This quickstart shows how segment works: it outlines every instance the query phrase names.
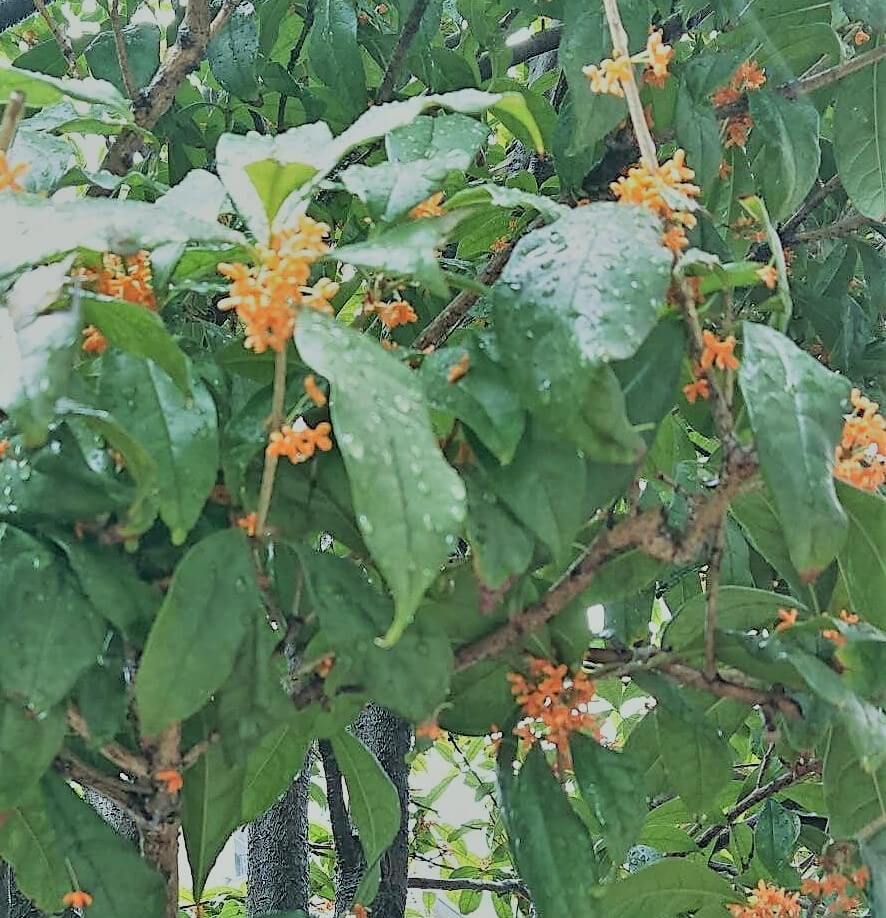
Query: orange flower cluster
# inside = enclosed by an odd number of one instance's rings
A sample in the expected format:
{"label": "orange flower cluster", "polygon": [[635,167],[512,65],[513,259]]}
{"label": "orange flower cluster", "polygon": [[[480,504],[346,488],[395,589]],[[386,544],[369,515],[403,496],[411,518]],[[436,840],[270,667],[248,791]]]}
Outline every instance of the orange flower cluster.
{"label": "orange flower cluster", "polygon": [[63,896],[62,901],[65,906],[71,908],[81,909],[89,907],[93,904],[93,897],[87,892],[80,890],[76,890],[67,893]]}
{"label": "orange flower cluster", "polygon": [[801,891],[804,895],[808,895],[819,901],[829,899],[827,915],[835,915],[846,914],[860,907],[861,901],[859,897],[848,893],[848,888],[850,884],[858,890],[864,890],[870,878],[870,871],[866,866],[862,866],[847,876],[837,872],[828,873],[822,880],[807,879],[802,882]]}
{"label": "orange flower cluster", "polygon": [[327,403],[327,396],[318,385],[314,374],[310,374],[304,378],[303,384],[305,392],[310,399],[319,407],[324,407]]}
{"label": "orange flower cluster", "polygon": [[846,645],[847,641],[846,637],[838,631],[834,629],[825,629],[821,631],[821,636],[832,642],[838,648]]}
{"label": "orange flower cluster", "polygon": [[423,722],[415,727],[415,735],[417,739],[426,739],[432,742],[443,738],[444,732],[437,723],[435,719]]}
{"label": "orange flower cluster", "polygon": [[251,267],[238,263],[232,264],[220,263],[218,271],[231,281],[228,297],[219,301],[218,306],[221,310],[235,310],[246,331],[245,346],[261,354],[268,349],[282,352],[294,330],[297,311],[305,307],[331,313],[330,301],[338,291],[338,285],[324,277],[313,286],[308,286],[311,264],[328,250],[325,239],[330,227],[303,215],[294,227],[272,234],[268,246],[258,246],[259,264]]}
{"label": "orange flower cluster", "polygon": [[756,61],[747,61],[739,66],[727,86],[716,91],[712,96],[712,103],[718,107],[735,103],[739,100],[744,92],[754,91],[762,87],[766,82],[765,70],[758,65]]}
{"label": "orange flower cluster", "polygon": [[840,442],[836,448],[834,474],[837,478],[863,490],[875,491],[886,482],[886,419],[879,413],[879,405],[862,395],[859,389],[853,389],[851,393],[853,412],[846,417]]}
{"label": "orange flower cluster", "polygon": [[703,333],[703,348],[700,365],[702,369],[707,370],[714,366],[722,370],[736,370],[739,366],[739,362],[734,353],[736,342],[735,336],[731,335],[722,340],[706,329]]}
{"label": "orange flower cluster", "polygon": [[633,80],[633,66],[631,57],[615,55],[613,59],[603,59],[599,66],[590,65],[583,67],[583,72],[590,82],[592,92],[599,94],[611,94],[618,97],[624,97],[624,92],[622,84]]}
{"label": "orange flower cluster", "polygon": [[861,618],[857,614],[851,613],[848,610],[842,609],[839,616],[844,623],[851,625],[858,624]]}
{"label": "orange flower cluster", "polygon": [[489,249],[491,253],[496,254],[506,251],[510,245],[510,239],[506,236],[502,236],[492,242]]}
{"label": "orange flower cluster", "polygon": [[303,462],[312,457],[317,449],[324,452],[332,449],[333,444],[329,435],[331,431],[331,425],[327,422],[320,422],[314,429],[306,425],[300,429],[295,429],[289,425],[285,425],[278,431],[271,432],[270,441],[266,451],[269,456],[286,457],[294,464]]}
{"label": "orange flower cluster", "polygon": [[565,767],[570,767],[569,735],[575,732],[586,731],[599,738],[600,732],[596,719],[586,710],[595,693],[595,684],[581,670],[570,676],[566,664],[556,665],[543,658],[529,658],[529,676],[513,672],[507,674],[512,693],[522,708],[525,719],[513,732],[529,747],[543,738],[556,746],[559,762]]}
{"label": "orange flower cluster", "polygon": [[403,300],[395,300],[389,303],[374,303],[372,307],[386,328],[393,329],[399,326],[416,322],[418,317],[413,308],[409,303]]}
{"label": "orange flower cluster", "polygon": [[663,86],[669,75],[669,65],[674,55],[674,51],[670,45],[664,43],[662,30],[653,30],[647,42],[646,55],[647,69],[644,74],[645,82],[660,88]]}
{"label": "orange flower cluster", "polygon": [[9,164],[6,152],[0,151],[0,191],[8,190],[14,192],[19,192],[24,190],[17,180],[29,169],[27,163],[21,163],[15,166]]}
{"label": "orange flower cluster", "polygon": [[778,282],[778,271],[774,265],[766,265],[755,272],[757,276],[765,285],[768,289],[775,289]]}
{"label": "orange flower cluster", "polygon": [[4,458],[7,452],[11,445],[10,439],[3,438],[5,439],[0,439],[0,461]]}
{"label": "orange flower cluster", "polygon": [[466,353],[454,364],[449,369],[447,375],[447,380],[450,384],[454,384],[466,376],[470,367],[470,356]]}
{"label": "orange flower cluster", "polygon": [[155,773],[155,779],[163,785],[165,791],[169,794],[174,795],[179,793],[183,787],[184,782],[181,773],[176,769],[164,769]]}
{"label": "orange flower cluster", "polygon": [[794,608],[789,609],[781,608],[777,611],[779,622],[775,627],[775,632],[780,633],[785,631],[796,625],[798,618],[798,610]]}
{"label": "orange flower cluster", "polygon": [[682,229],[695,227],[697,221],[692,213],[675,209],[673,198],[674,192],[688,198],[696,198],[700,192],[699,187],[691,182],[696,173],[685,165],[685,151],[678,148],[670,160],[658,166],[651,172],[644,161],[630,169],[627,176],[623,176],[609,186],[619,203],[646,206],[672,226],[667,228],[662,243],[675,252],[689,244]]}
{"label": "orange flower cluster", "polygon": [[726,135],[724,145],[726,148],[735,147],[745,148],[749,134],[753,126],[753,120],[749,114],[743,113],[731,117],[726,121],[725,130]]}
{"label": "orange flower cluster", "polygon": [[428,198],[417,205],[409,211],[409,216],[413,219],[419,219],[431,217],[435,217],[443,215],[444,211],[441,205],[444,199],[444,192],[436,192]]}
{"label": "orange flower cluster", "polygon": [[325,679],[331,672],[335,663],[335,656],[332,652],[323,656],[314,668],[314,672],[321,678]]}
{"label": "orange flower cluster", "polygon": [[249,537],[255,537],[258,523],[257,512],[253,511],[241,516],[236,519],[236,523],[238,527],[244,530]]}
{"label": "orange flower cluster", "polygon": [[[152,275],[149,252],[143,250],[131,256],[122,257],[113,253],[103,254],[101,269],[79,268],[74,276],[93,288],[97,293],[139,305],[151,310],[156,310],[157,306],[156,298],[152,286]],[[82,348],[84,352],[94,354],[104,353],[108,342],[100,330],[92,325],[84,327],[82,333],[83,337]]]}
{"label": "orange flower cluster", "polygon": [[783,888],[768,885],[765,881],[761,880],[748,899],[748,905],[731,904],[726,907],[734,918],[800,918],[801,910],[798,894],[790,894]]}
{"label": "orange flower cluster", "polygon": [[704,375],[700,366],[697,365],[693,367],[693,381],[684,386],[682,390],[685,398],[690,404],[694,404],[699,398],[706,400],[710,398],[710,385],[708,380]]}
{"label": "orange flower cluster", "polygon": [[860,46],[870,41],[871,35],[862,29],[859,29],[856,33],[854,37],[854,42],[856,46]]}

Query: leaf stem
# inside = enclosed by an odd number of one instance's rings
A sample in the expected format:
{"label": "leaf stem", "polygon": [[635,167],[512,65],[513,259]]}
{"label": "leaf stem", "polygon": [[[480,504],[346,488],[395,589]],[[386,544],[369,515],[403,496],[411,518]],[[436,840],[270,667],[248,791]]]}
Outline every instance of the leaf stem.
{"label": "leaf stem", "polygon": [[128,97],[135,103],[138,98],[138,89],[130,65],[123,35],[119,11],[120,0],[112,0],[109,9],[109,17],[123,83]]}
{"label": "leaf stem", "polygon": [[414,4],[407,17],[384,74],[376,96],[376,103],[385,103],[391,101],[395,84],[406,56],[418,32],[423,17],[428,8],[430,0],[414,0]]}
{"label": "leaf stem", "polygon": [[34,5],[46,23],[65,60],[69,76],[76,78],[80,76],[76,61],[76,57],[69,38],[65,35],[58,23],[54,20],[46,5],[45,0],[34,0]]}
{"label": "leaf stem", "polygon": [[9,150],[15,137],[19,121],[24,109],[25,96],[22,92],[12,91],[4,110],[2,120],[0,124],[0,152],[5,153]]}
{"label": "leaf stem", "polygon": [[[284,419],[287,356],[285,347],[275,353],[274,375],[271,412],[268,422],[269,429],[273,430],[280,426]],[[256,522],[256,531],[260,536],[264,534],[272,497],[278,458],[266,451],[263,473],[260,488]]]}

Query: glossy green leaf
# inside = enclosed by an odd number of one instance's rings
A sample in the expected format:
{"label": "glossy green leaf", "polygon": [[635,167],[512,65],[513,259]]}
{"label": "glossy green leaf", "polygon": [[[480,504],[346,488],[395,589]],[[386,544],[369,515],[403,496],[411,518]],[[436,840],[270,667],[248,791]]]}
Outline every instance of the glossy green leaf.
{"label": "glossy green leaf", "polygon": [[591,808],[602,828],[609,855],[614,863],[620,863],[639,836],[648,812],[644,795],[637,792],[643,778],[639,763],[628,754],[608,749],[589,737],[573,733],[570,743],[576,779],[583,798]]}
{"label": "glossy green leaf", "polygon": [[110,351],[101,357],[102,369],[99,392],[99,404],[117,418],[130,418],[130,431],[148,452],[158,468],[159,514],[169,528],[174,544],[181,544],[195,523],[216,480],[218,464],[217,408],[204,383],[195,382],[190,396],[186,397],[167,374],[150,361],[138,359],[120,351]]}
{"label": "glossy green leaf", "polygon": [[96,326],[112,346],[118,347],[130,354],[152,360],[174,380],[185,395],[189,393],[189,364],[183,352],[166,329],[162,320],[156,313],[139,305],[94,294],[85,291],[80,294],[80,302],[86,322]]}
{"label": "glossy green leaf", "polygon": [[772,261],[777,273],[777,286],[774,293],[764,305],[771,314],[769,323],[783,332],[787,330],[788,325],[793,313],[793,305],[784,250],[777,228],[762,198],[755,196],[748,196],[740,199],[740,208],[757,223],[761,226],[771,253]]}
{"label": "glossy green leaf", "polygon": [[[842,428],[841,414],[849,386],[845,380],[827,370],[783,335],[762,325],[745,322],[744,327],[744,351],[739,380],[756,439],[763,475],[773,496],[792,560],[804,581],[814,579],[834,558],[845,542],[848,520],[837,498],[832,470],[833,452]],[[801,526],[795,525],[799,515],[805,523]]]}
{"label": "glossy green leaf", "polygon": [[800,817],[771,798],[766,800],[760,812],[754,832],[754,852],[770,873],[775,874],[790,862],[800,831]]}
{"label": "glossy green leaf", "polygon": [[104,640],[105,629],[101,620],[83,596],[75,579],[48,546],[23,531],[4,523],[0,525],[0,566],[6,599],[0,608],[0,623],[4,636],[3,660],[0,669],[0,687],[25,699],[38,711],[45,711],[64,698],[84,670],[96,662]]}
{"label": "glossy green leaf", "polygon": [[684,859],[676,858],[653,863],[631,876],[612,885],[605,893],[601,905],[607,918],[637,918],[637,916],[653,914],[662,918],[674,918],[689,911],[700,914],[698,910],[706,907],[712,909],[712,914],[719,914],[725,911],[724,905],[738,898],[724,879],[703,865]]}
{"label": "glossy green leaf", "polygon": [[886,212],[886,62],[881,60],[840,81],[838,86],[834,118],[834,151],[841,181],[852,202],[861,213],[874,219],[882,219]]}
{"label": "glossy green leaf", "polygon": [[581,915],[589,917],[606,914],[595,905],[595,889],[598,878],[598,865],[591,840],[584,825],[573,810],[563,790],[554,777],[540,747],[535,745],[529,752],[516,779],[510,772],[511,762],[499,760],[499,775],[503,796],[503,813],[512,854],[520,875],[530,890],[539,918],[561,918],[565,915]]}
{"label": "glossy green leaf", "polygon": [[821,155],[819,144],[819,116],[814,106],[803,98],[791,99],[774,92],[759,91],[749,94],[750,114],[754,123],[753,141],[760,143],[753,165],[760,178],[762,196],[772,219],[776,221],[782,220],[796,211],[807,195],[818,175]]}
{"label": "glossy green leaf", "polygon": [[314,71],[335,95],[346,114],[351,115],[363,110],[366,97],[365,75],[362,63],[360,48],[357,42],[357,14],[353,0],[318,0],[314,10],[314,22],[306,44],[306,55]]}
{"label": "glossy green leaf", "polygon": [[402,635],[427,587],[437,575],[439,567],[455,544],[454,538],[465,514],[465,487],[454,471],[447,465],[432,434],[427,411],[410,370],[372,341],[312,311],[302,313],[295,336],[302,359],[332,382],[331,415],[335,438],[343,453],[360,531],[394,596],[396,615],[384,641],[390,646]]}
{"label": "glossy green leaf", "polygon": [[849,606],[866,620],[886,630],[886,501],[877,494],[864,492],[842,483],[838,485],[838,495],[849,521],[848,537],[838,556],[837,561],[841,576],[842,586]]}
{"label": "glossy green leaf", "polygon": [[886,763],[881,764],[878,770],[872,773],[866,771],[862,768],[853,745],[842,728],[834,729],[828,745],[823,774],[824,792],[831,823],[831,831],[840,837],[849,838],[857,836],[872,838],[886,826],[886,797],[883,792],[886,787]]}
{"label": "glossy green leaf", "polygon": [[489,135],[489,129],[483,122],[456,112],[435,116],[419,116],[411,123],[392,130],[385,136],[385,146],[389,161],[402,163],[423,160],[433,160],[440,156],[447,157],[451,155],[462,159],[466,156],[470,160]]}
{"label": "glossy green leaf", "polygon": [[56,400],[68,390],[81,319],[75,303],[65,308],[49,309],[60,300],[70,262],[35,268],[19,278],[5,297],[5,308],[0,309],[0,353],[4,369],[0,379],[0,406],[14,421],[31,447],[45,443],[50,423],[56,418]]}
{"label": "glossy green leaf", "polygon": [[207,48],[207,58],[213,75],[224,90],[241,99],[254,100],[260,91],[256,78],[256,66],[259,47],[259,37],[258,16],[252,3],[241,3],[234,10],[227,22],[212,39]]}
{"label": "glossy green leaf", "polygon": [[258,817],[268,809],[288,786],[302,767],[309,745],[309,736],[299,724],[284,723],[265,736],[249,754],[245,764],[240,821],[246,823]]}
{"label": "glossy green leaf", "polygon": [[842,0],[842,4],[848,16],[852,19],[859,19],[878,30],[886,30],[886,9],[879,0]]}
{"label": "glossy green leaf", "polygon": [[11,93],[16,91],[26,93],[29,104],[37,106],[51,105],[66,98],[104,105],[122,114],[129,114],[129,104],[123,96],[111,83],[90,78],[82,80],[60,79],[43,74],[20,69],[2,61],[0,65],[0,101],[7,102]]}
{"label": "glossy green leaf", "polygon": [[[632,357],[654,326],[666,293],[672,257],[661,245],[660,228],[642,211],[613,204],[598,204],[577,209],[551,226],[531,232],[520,241],[495,288],[495,325],[502,352],[521,397],[547,423],[582,447],[591,458],[613,462],[628,462],[638,457],[642,445],[626,419],[622,392],[606,362]],[[598,230],[605,223],[606,233]]]}
{"label": "glossy green leaf", "polygon": [[9,152],[9,162],[14,165],[25,163],[28,168],[21,180],[22,187],[28,192],[47,193],[55,191],[58,184],[75,160],[76,150],[67,139],[39,131],[20,129]]}
{"label": "glossy green leaf", "polygon": [[[136,88],[141,90],[148,85],[158,68],[160,61],[160,29],[155,23],[139,22],[124,26],[121,30],[130,72]],[[126,94],[114,38],[112,31],[101,31],[85,49],[84,54],[91,73],[97,79],[106,81],[114,85],[121,94]]]}
{"label": "glossy green leaf", "polygon": [[[189,550],[177,567],[171,585],[149,634],[139,667],[135,689],[142,731],[146,735],[155,735],[172,722],[183,719],[200,710],[231,673],[244,636],[253,617],[265,615],[260,600],[249,546],[242,532],[228,528],[202,540]],[[193,654],[195,645],[202,649],[198,655]]]}

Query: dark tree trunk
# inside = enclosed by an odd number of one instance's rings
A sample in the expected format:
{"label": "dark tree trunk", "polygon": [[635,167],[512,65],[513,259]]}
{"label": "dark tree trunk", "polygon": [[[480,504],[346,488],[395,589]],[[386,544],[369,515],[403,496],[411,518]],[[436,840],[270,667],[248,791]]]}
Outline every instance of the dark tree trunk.
{"label": "dark tree trunk", "polygon": [[93,808],[116,832],[136,846],[139,844],[139,831],[133,819],[114,801],[89,788],[84,788],[84,798]]}
{"label": "dark tree trunk", "polygon": [[[400,829],[393,843],[382,859],[379,891],[369,910],[373,918],[403,918],[406,904],[408,865],[408,787],[409,767],[405,758],[411,746],[411,728],[407,722],[386,710],[370,703],[353,725],[353,732],[376,757],[396,787],[400,799],[401,815]],[[336,915],[344,915],[349,911],[365,867],[360,844],[345,807],[342,778],[329,743],[320,743],[327,786],[327,796],[336,851],[337,869]]]}
{"label": "dark tree trunk", "polygon": [[47,918],[19,890],[16,885],[12,868],[7,864],[0,862],[0,918]]}
{"label": "dark tree trunk", "polygon": [[267,812],[248,826],[247,915],[251,918],[273,911],[307,910],[309,895],[307,828],[308,830],[308,794],[314,754],[309,750],[302,770],[281,799]]}

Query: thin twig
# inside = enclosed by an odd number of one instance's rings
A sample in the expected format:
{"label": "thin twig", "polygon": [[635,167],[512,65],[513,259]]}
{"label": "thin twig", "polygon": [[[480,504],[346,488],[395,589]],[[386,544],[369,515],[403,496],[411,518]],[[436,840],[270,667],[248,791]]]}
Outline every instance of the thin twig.
{"label": "thin twig", "polygon": [[4,109],[2,120],[0,124],[0,152],[5,153],[9,150],[14,140],[18,125],[24,109],[25,95],[18,91],[12,91]]}
{"label": "thin twig", "polygon": [[103,773],[84,762],[77,756],[67,750],[62,749],[55,761],[55,766],[62,774],[84,787],[88,787],[111,799],[125,809],[127,813],[134,814],[133,798],[150,796],[154,789],[149,785],[141,783],[130,783]]}
{"label": "thin twig", "polygon": [[791,98],[804,94],[808,94],[829,86],[868,67],[886,59],[886,44],[878,47],[818,73],[784,84],[778,88],[779,92]]}
{"label": "thin twig", "polygon": [[[146,759],[132,752],[117,742],[110,742],[100,747],[99,751],[102,756],[122,771],[137,777],[146,778],[150,776],[150,770]],[[74,705],[69,705],[67,711],[67,722],[72,732],[88,743],[92,742],[91,731],[82,714]]]}
{"label": "thin twig", "polygon": [[[313,24],[315,15],[316,0],[307,0],[302,29],[298,39],[290,52],[287,67],[287,72],[292,75]],[[285,126],[286,108],[289,96],[281,91],[277,113],[277,133],[283,132]]]}
{"label": "thin twig", "polygon": [[[633,65],[631,65],[631,78],[621,84],[624,91],[632,124],[642,157],[646,162],[647,168],[654,172],[658,166],[657,150],[647,123],[637,83],[633,73]],[[621,19],[617,0],[603,0],[604,7],[612,40],[614,57],[629,57],[628,38]]]}
{"label": "thin twig", "polygon": [[112,0],[109,9],[109,16],[119,65],[125,90],[128,97],[135,103],[138,98],[138,89],[130,65],[123,35],[119,12],[119,0]]}
{"label": "thin twig", "polygon": [[852,214],[841,221],[802,233],[796,233],[793,238],[795,242],[808,244],[828,240],[842,238],[852,234],[859,230],[871,225],[876,222],[861,214]]}
{"label": "thin twig", "polygon": [[75,78],[79,77],[75,54],[69,38],[52,16],[48,9],[44,0],[34,0],[34,5],[46,23],[65,60],[69,76]]}
{"label": "thin twig", "polygon": [[398,78],[403,63],[421,25],[421,21],[429,6],[430,0],[415,0],[414,4],[407,17],[384,74],[376,96],[376,103],[385,103],[391,101],[395,84]]}
{"label": "thin twig", "polygon": [[520,880],[490,880],[448,879],[421,877],[408,877],[407,882],[408,888],[419,889],[454,891],[468,890],[494,893],[500,895],[517,894],[525,897],[529,895],[527,888]]}
{"label": "thin twig", "polygon": [[720,575],[724,549],[725,514],[718,528],[707,569],[705,580],[706,586],[706,609],[704,635],[704,647],[705,651],[704,668],[704,675],[709,680],[714,680],[717,675],[716,652],[716,633]]}
{"label": "thin twig", "polygon": [[[260,535],[264,534],[272,497],[278,460],[277,456],[266,451],[257,509],[256,532]],[[275,429],[281,425],[284,419],[286,376],[286,352],[285,348],[275,353],[275,367],[272,400],[272,409],[268,424],[271,430]]]}
{"label": "thin twig", "polygon": [[819,774],[821,770],[821,762],[811,761],[799,765],[792,771],[784,773],[766,784],[756,788],[730,808],[725,814],[723,823],[707,827],[695,840],[699,848],[704,848],[720,834],[724,828],[729,826],[739,817],[759,803],[811,774]]}

